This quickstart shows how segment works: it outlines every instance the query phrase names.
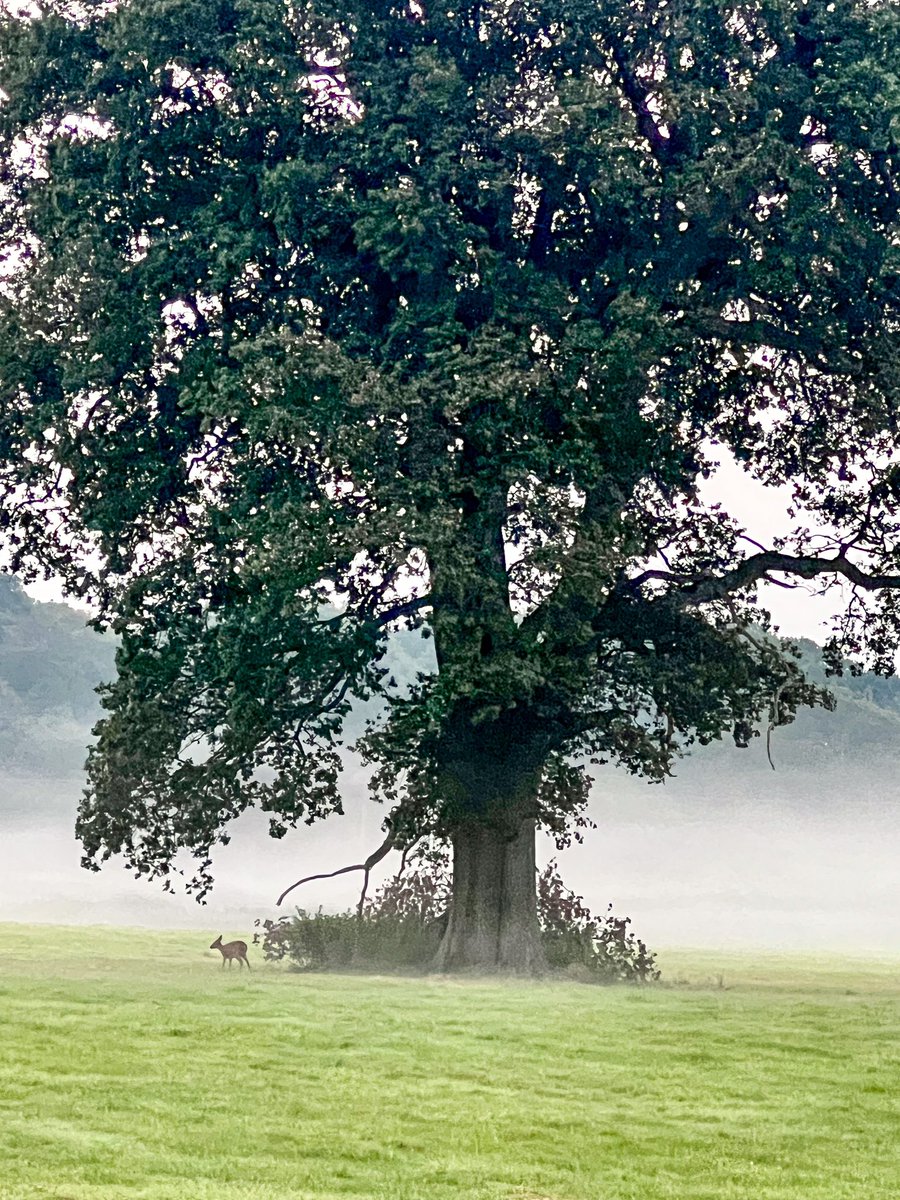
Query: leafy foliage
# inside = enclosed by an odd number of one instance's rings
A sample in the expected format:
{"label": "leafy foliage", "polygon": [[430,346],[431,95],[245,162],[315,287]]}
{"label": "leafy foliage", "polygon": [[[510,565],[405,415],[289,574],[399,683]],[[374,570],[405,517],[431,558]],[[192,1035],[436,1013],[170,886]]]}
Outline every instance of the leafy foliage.
{"label": "leafy foliage", "polygon": [[263,920],[261,943],[267,961],[289,960],[297,969],[311,971],[353,969],[389,971],[408,969],[425,969],[430,964],[440,940],[439,929],[425,925],[415,919],[403,920],[389,916],[381,918],[368,913],[361,919],[353,912],[325,913],[321,908],[313,912],[298,907],[294,916]]}
{"label": "leafy foliage", "polygon": [[630,918],[613,916],[611,903],[606,915],[600,918],[594,916],[579,896],[566,887],[561,878],[555,860],[551,860],[540,875],[538,881],[538,910],[548,962],[554,967],[583,967],[588,977],[606,981],[649,982],[658,980],[661,974],[655,965],[655,954],[649,952],[644,942],[629,930]]}
{"label": "leafy foliage", "polygon": [[[197,859],[196,891],[208,889],[210,852],[230,819],[254,803],[270,813],[273,833],[341,811],[338,746],[351,698],[382,697],[387,714],[361,741],[400,843],[482,820],[512,829],[536,817],[564,840],[584,809],[586,760],[613,761],[660,780],[686,746],[789,721],[800,705],[826,702],[825,688],[805,678],[794,647],[757,634],[756,584],[768,575],[848,584],[835,650],[861,650],[887,670],[898,639],[897,465],[900,161],[896,123],[900,13],[894,3],[754,0],[746,5],[535,0],[455,5],[168,0],[71,6],[50,0],[37,16],[3,16],[0,31],[3,280],[0,286],[0,508],[16,569],[59,571],[121,639],[78,827],[90,865],[120,851],[137,872],[168,877],[180,849]],[[698,490],[722,452],[734,455],[757,480],[793,490],[782,537],[762,549]],[[382,667],[387,633],[399,624],[422,627],[434,638],[437,668],[400,690]]]}
{"label": "leafy foliage", "polygon": [[[439,847],[417,853],[408,869],[395,875],[367,901],[359,914],[300,910],[293,916],[256,922],[264,931],[253,938],[269,961],[289,960],[300,970],[428,968],[437,951],[451,900],[451,873],[446,851]],[[612,917],[611,908],[605,917],[597,918],[563,882],[553,859],[538,876],[538,912],[544,948],[550,968],[580,972],[583,978],[599,982],[646,982],[660,979],[654,956],[629,929],[630,918]]]}

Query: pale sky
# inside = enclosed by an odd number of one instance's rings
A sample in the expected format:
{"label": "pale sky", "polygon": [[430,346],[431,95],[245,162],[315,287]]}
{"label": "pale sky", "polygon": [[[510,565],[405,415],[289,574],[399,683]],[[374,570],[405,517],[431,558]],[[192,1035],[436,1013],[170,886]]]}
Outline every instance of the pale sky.
{"label": "pale sky", "polygon": [[[747,534],[762,545],[769,547],[775,537],[789,533],[795,523],[786,514],[792,499],[790,486],[767,487],[752,478],[729,456],[719,448],[715,456],[721,461],[718,470],[700,491],[705,500],[721,502],[727,512],[742,524]],[[821,643],[828,635],[830,618],[843,607],[844,587],[840,581],[833,582],[826,597],[815,595],[812,584],[801,582],[789,589],[770,584],[761,584],[758,593],[760,603],[771,612],[773,621],[785,636],[804,636]]]}

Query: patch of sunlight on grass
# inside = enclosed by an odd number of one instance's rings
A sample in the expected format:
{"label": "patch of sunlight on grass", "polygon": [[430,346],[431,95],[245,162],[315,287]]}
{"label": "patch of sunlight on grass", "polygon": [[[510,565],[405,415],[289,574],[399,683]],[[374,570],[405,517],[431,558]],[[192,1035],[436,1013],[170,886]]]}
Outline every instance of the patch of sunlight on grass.
{"label": "patch of sunlight on grass", "polygon": [[835,957],[671,951],[660,956],[668,987],[598,988],[575,984],[297,975],[252,956],[253,973],[223,970],[203,933],[0,925],[0,1125],[5,1145],[1,1200],[527,1200],[883,1200],[900,1195],[898,963]]}

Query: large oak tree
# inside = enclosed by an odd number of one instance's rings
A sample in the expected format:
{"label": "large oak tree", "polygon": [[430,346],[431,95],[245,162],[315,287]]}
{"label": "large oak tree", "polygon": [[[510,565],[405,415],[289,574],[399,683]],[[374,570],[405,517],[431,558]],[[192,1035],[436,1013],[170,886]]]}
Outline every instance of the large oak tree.
{"label": "large oak tree", "polygon": [[[900,315],[900,11],[895,3],[808,0],[527,0],[359,3],[354,0],[84,0],[7,16],[0,25],[3,280],[0,322],[2,520],[15,569],[55,571],[117,632],[121,645],[77,826],[90,865],[121,851],[139,873],[168,876],[181,849],[197,858],[196,888],[208,888],[210,852],[230,820],[251,804],[271,813],[273,833],[338,812],[341,725],[353,698],[380,697],[383,715],[363,740],[391,846],[431,833],[453,843],[454,894],[441,965],[539,967],[534,896],[535,827],[566,839],[583,819],[587,762],[606,759],[659,779],[687,744],[779,724],[823,694],[805,682],[790,648],[769,635],[754,592],[761,579],[843,581],[845,609],[834,652],[867,649],[887,669],[897,640],[898,322]],[[697,490],[721,453],[731,453],[764,485],[791,484],[795,501],[778,543],[759,547]],[[401,690],[383,668],[389,631],[405,624],[434,639],[437,668]]]}

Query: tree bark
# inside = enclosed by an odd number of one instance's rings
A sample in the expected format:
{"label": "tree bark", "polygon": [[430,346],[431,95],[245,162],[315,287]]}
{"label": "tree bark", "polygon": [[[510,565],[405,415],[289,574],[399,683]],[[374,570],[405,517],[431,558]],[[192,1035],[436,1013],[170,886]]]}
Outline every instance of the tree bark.
{"label": "tree bark", "polygon": [[524,975],[538,975],[546,969],[537,913],[535,846],[535,819],[524,819],[512,835],[495,826],[471,821],[462,826],[453,836],[453,889],[449,919],[433,967],[439,971],[501,972]]}

